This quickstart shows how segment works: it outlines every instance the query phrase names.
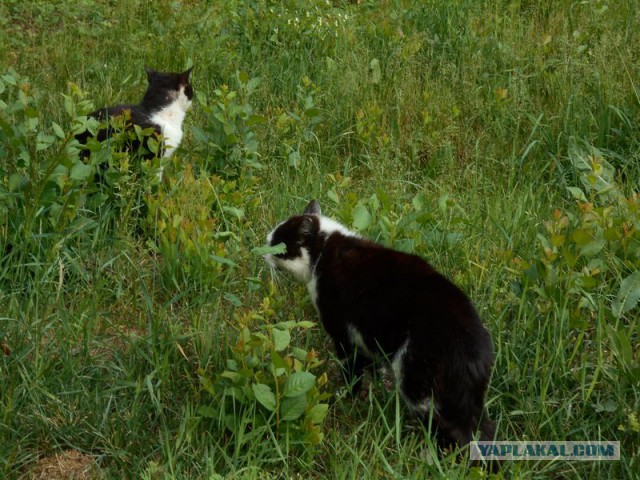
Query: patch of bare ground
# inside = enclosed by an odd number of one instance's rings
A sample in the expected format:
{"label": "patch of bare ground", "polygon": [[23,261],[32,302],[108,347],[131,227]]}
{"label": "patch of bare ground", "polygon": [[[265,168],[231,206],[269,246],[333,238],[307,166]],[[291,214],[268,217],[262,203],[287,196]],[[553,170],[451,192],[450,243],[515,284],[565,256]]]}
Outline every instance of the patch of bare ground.
{"label": "patch of bare ground", "polygon": [[22,478],[30,480],[82,480],[95,479],[99,478],[97,467],[92,457],[76,450],[66,450],[40,459],[27,472]]}

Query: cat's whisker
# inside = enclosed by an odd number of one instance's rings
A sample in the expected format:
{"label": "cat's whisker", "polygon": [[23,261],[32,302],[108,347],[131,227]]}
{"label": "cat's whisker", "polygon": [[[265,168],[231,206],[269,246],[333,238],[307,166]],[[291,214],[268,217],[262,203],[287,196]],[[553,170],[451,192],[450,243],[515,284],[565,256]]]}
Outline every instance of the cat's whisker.
{"label": "cat's whisker", "polygon": [[281,272],[273,265],[269,264],[271,280],[277,285],[279,281],[282,276]]}

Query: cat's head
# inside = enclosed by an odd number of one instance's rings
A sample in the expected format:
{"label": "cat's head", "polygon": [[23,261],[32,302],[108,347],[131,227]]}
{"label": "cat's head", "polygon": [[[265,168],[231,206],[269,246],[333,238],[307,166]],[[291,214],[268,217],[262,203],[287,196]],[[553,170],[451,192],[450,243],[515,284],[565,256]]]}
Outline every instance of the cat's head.
{"label": "cat's head", "polygon": [[264,258],[270,264],[281,270],[289,272],[298,280],[306,283],[311,280],[314,266],[321,252],[327,238],[333,233],[337,232],[346,236],[355,234],[349,231],[342,225],[322,215],[319,203],[314,199],[307,206],[301,215],[296,215],[281,223],[272,230],[267,237],[267,244],[272,247],[283,243],[287,250],[281,254],[267,254]]}
{"label": "cat's head", "polygon": [[193,97],[193,88],[189,79],[192,67],[181,73],[174,73],[158,72],[152,69],[145,67],[149,84],[142,103],[148,110],[152,111],[160,109],[172,103],[177,102],[181,109],[186,112],[190,108]]}

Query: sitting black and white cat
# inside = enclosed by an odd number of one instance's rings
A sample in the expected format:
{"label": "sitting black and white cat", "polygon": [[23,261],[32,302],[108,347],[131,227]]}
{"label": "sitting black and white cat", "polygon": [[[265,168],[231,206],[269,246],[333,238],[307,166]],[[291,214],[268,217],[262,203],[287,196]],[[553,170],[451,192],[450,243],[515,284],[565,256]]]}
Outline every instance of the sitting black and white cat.
{"label": "sitting black and white cat", "polygon": [[468,297],[455,285],[418,256],[398,252],[362,238],[342,225],[322,215],[317,201],[312,200],[301,215],[293,216],[276,227],[266,238],[270,246],[285,243],[287,253],[265,256],[266,261],[281,270],[287,271],[306,284],[324,327],[333,340],[338,355],[350,379],[357,389],[364,369],[376,358],[382,360],[391,370],[403,398],[411,410],[427,423],[431,412],[435,422],[438,444],[442,447],[467,445],[479,429],[481,440],[493,440],[494,427],[484,408],[484,401],[493,361],[492,341]]}
{"label": "sitting black and white cat", "polygon": [[[163,141],[159,155],[168,158],[180,144],[183,136],[182,126],[187,112],[191,105],[193,96],[193,88],[189,80],[192,67],[181,73],[170,73],[158,72],[145,67],[148,79],[148,86],[141,103],[136,105],[121,105],[99,109],[88,115],[102,121],[120,116],[127,115],[127,128],[137,125],[144,129],[150,128],[154,129],[156,136],[162,136]],[[112,129],[102,129],[96,135],[97,141],[103,141],[112,135]],[[74,137],[84,145],[92,135],[88,130]],[[133,141],[129,147],[136,152],[140,146],[138,141]],[[155,153],[149,151],[141,156],[146,159],[156,157]],[[88,156],[88,150],[82,150],[82,156]]]}

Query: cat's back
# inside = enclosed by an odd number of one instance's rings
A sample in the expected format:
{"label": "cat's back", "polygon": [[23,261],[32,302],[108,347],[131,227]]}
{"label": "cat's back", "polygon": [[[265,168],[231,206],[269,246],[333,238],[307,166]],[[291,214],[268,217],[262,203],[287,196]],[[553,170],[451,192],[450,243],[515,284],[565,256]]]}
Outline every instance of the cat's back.
{"label": "cat's back", "polygon": [[[123,104],[110,107],[103,107],[87,115],[103,122],[107,120],[116,122],[121,118],[127,118],[126,125],[122,125],[128,128],[132,125],[139,125],[142,129],[152,127],[159,133],[157,125],[152,123],[147,112],[138,105],[126,104]],[[85,144],[92,135],[89,130],[86,130],[79,134],[75,135],[76,140],[81,144]],[[110,129],[100,129],[96,137],[98,141],[103,141],[111,135]],[[88,151],[82,151],[83,157],[88,155]]]}
{"label": "cat's back", "polygon": [[102,121],[109,119],[115,119],[121,117],[128,117],[131,123],[141,126],[144,128],[150,125],[150,117],[148,113],[138,105],[126,104],[116,105],[116,106],[101,108],[88,115]]}
{"label": "cat's back", "polygon": [[439,275],[437,271],[427,262],[419,256],[398,251],[388,248],[374,242],[355,236],[350,236],[338,234],[333,234],[327,240],[323,248],[321,262],[324,258],[325,267],[352,276],[367,278],[376,278],[380,276],[397,279],[403,283],[420,278],[425,280]]}
{"label": "cat's back", "polygon": [[454,320],[449,326],[455,325],[467,327],[479,324],[479,318],[470,300],[462,290],[419,256],[394,250],[361,238],[334,234],[326,242],[318,265],[320,278],[324,277],[325,281],[334,285],[337,292],[344,292],[343,298],[349,302],[366,303],[376,306],[382,311],[390,308],[409,316],[421,317],[424,312],[428,311],[435,315],[442,315]]}

